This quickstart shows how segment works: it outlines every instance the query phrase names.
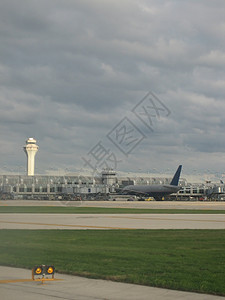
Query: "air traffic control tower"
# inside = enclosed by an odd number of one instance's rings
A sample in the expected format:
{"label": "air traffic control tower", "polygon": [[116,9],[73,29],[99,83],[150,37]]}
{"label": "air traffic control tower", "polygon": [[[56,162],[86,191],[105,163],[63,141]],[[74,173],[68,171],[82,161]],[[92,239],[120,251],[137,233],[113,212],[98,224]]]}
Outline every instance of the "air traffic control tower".
{"label": "air traffic control tower", "polygon": [[27,156],[27,175],[30,176],[34,176],[35,158],[35,156],[37,152],[39,147],[36,144],[36,140],[33,138],[28,138],[26,142],[26,144],[23,148]]}

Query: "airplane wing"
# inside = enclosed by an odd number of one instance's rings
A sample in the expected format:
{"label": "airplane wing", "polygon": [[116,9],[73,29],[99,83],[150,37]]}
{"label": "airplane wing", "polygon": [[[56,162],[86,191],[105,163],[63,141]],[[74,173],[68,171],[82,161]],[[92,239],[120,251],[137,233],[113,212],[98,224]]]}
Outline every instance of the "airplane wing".
{"label": "airplane wing", "polygon": [[131,189],[130,189],[123,192],[129,193],[130,192],[138,194],[146,195],[148,193],[144,192]]}

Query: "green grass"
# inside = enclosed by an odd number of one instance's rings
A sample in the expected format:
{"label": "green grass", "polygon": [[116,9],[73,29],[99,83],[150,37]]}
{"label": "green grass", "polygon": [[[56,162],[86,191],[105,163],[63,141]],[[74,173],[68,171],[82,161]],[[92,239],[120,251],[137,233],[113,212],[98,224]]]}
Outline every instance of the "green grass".
{"label": "green grass", "polygon": [[191,214],[225,214],[225,210],[208,210],[174,209],[156,209],[122,208],[115,208],[93,207],[83,207],[53,206],[0,206],[0,213],[52,213],[85,214],[119,214],[117,213],[130,214],[136,213],[145,214],[149,213],[152,214]]}
{"label": "green grass", "polygon": [[95,278],[99,278],[179,290],[191,291],[221,295],[225,295],[225,230],[111,230],[107,231],[93,230],[0,230],[0,265],[30,268],[38,264],[53,264],[59,272]]}

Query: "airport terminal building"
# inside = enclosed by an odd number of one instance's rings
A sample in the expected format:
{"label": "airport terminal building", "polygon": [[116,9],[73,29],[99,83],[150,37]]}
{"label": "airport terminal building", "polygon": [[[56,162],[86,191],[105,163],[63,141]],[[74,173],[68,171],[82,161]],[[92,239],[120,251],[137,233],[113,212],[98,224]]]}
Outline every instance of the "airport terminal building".
{"label": "airport terminal building", "polygon": [[[131,185],[167,185],[171,183],[171,178],[145,177],[118,177],[113,169],[104,169],[99,176],[85,176],[78,174],[64,176],[38,175],[34,175],[35,165],[35,156],[39,149],[36,139],[31,137],[26,140],[26,143],[23,148],[27,157],[27,175],[0,175],[0,199],[26,199],[49,200],[65,199],[70,200],[84,199],[109,200],[110,196],[114,197],[121,194],[122,189],[126,186]],[[193,198],[197,200],[208,199],[223,200],[224,193],[225,189],[224,184],[217,185],[199,184],[192,185],[187,183],[186,179],[180,179],[179,181],[180,191],[165,198],[171,200],[190,200]]]}
{"label": "airport terminal building", "polygon": [[[83,199],[108,200],[119,195],[123,187],[129,185],[142,184],[140,185],[163,184],[169,184],[171,179],[172,178],[142,177],[117,177],[115,172],[112,170],[103,170],[100,176],[95,177],[79,175],[63,176],[38,175],[34,176],[16,175],[0,175],[0,199],[28,199],[51,200],[55,200],[64,198],[68,200],[76,200],[81,198]],[[179,185],[182,187],[179,192],[170,196],[169,200],[190,200],[194,199],[199,200],[210,199],[219,200],[223,200],[225,189],[224,184],[217,185],[207,184],[188,184],[185,179],[180,179]]]}

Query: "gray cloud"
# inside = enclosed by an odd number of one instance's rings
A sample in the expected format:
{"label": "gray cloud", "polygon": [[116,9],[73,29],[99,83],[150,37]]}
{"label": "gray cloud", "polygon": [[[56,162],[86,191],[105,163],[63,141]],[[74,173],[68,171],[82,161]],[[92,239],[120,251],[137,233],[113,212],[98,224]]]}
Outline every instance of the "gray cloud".
{"label": "gray cloud", "polygon": [[[107,133],[125,116],[129,116],[147,137],[127,158],[121,153],[117,153],[123,161],[117,168],[124,170],[148,169],[153,165],[159,169],[164,170],[180,163],[184,163],[187,173],[194,168],[203,172],[207,165],[217,172],[223,172],[224,126],[224,96],[225,88],[224,67],[225,63],[224,34],[224,4],[223,0],[207,1],[127,1],[68,1],[49,0],[45,1],[22,1],[4,0],[0,2],[0,132],[1,150],[0,169],[7,165],[12,169],[25,164],[25,156],[21,149],[24,142],[29,136],[35,137],[40,147],[37,157],[38,171],[42,173],[49,168],[74,168],[82,167],[81,156],[86,154],[100,139],[113,151],[119,151],[106,138]],[[171,116],[158,120],[153,133],[149,133],[146,127],[132,115],[131,110],[145,95],[151,89],[171,111]]]}

